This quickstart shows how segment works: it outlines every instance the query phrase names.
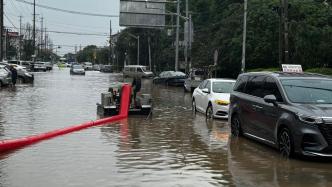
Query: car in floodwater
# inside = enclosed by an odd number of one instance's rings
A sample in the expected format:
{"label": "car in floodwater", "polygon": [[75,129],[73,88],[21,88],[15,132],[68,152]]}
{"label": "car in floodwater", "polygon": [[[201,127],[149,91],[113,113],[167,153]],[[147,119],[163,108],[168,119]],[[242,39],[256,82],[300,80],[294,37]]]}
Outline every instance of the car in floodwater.
{"label": "car in floodwater", "polygon": [[265,72],[260,72],[256,73],[247,73],[239,76],[230,99],[230,116],[229,121],[233,136],[238,136],[243,135],[276,148],[280,151],[283,156],[288,157],[298,154],[307,156],[328,157],[332,157],[332,78],[327,76],[315,74],[301,73]]}
{"label": "car in floodwater", "polygon": [[186,74],[182,72],[178,71],[165,71],[161,73],[160,74],[159,76],[154,78],[153,81],[154,84],[163,84],[173,86],[184,86],[185,79],[187,78]]}
{"label": "car in floodwater", "polygon": [[203,81],[208,77],[208,72],[206,70],[200,69],[192,69],[189,74],[188,78],[185,80],[184,87],[184,91],[187,92],[193,92],[200,84]]}
{"label": "car in floodwater", "polygon": [[41,62],[40,61],[32,63],[32,67],[31,70],[34,71],[41,71],[46,72],[47,71],[47,67],[45,63],[46,62]]}
{"label": "car in floodwater", "polygon": [[11,74],[11,73],[7,66],[3,65],[0,64],[0,88],[4,86],[8,85],[12,83]]}
{"label": "car in floodwater", "polygon": [[235,80],[227,79],[206,79],[194,90],[192,100],[192,105],[193,111],[201,112],[205,114],[207,118],[216,118],[227,119],[228,115],[230,94],[232,91],[235,84]]}
{"label": "car in floodwater", "polygon": [[135,65],[126,65],[123,70],[123,76],[126,77],[135,77],[152,78],[154,76],[153,72],[151,72],[147,66]]}
{"label": "car in floodwater", "polygon": [[107,73],[112,73],[113,71],[113,66],[111,65],[101,65],[100,68],[100,72]]}
{"label": "car in floodwater", "polygon": [[73,75],[85,75],[85,70],[83,66],[79,64],[73,64],[70,69],[70,74]]}
{"label": "car in floodwater", "polygon": [[51,62],[45,62],[46,70],[49,71],[53,70],[53,63]]}
{"label": "car in floodwater", "polygon": [[14,64],[9,64],[9,66],[13,66],[17,71],[18,79],[21,80],[22,83],[33,83],[34,81],[34,75],[26,70],[26,67]]}
{"label": "car in floodwater", "polygon": [[93,69],[93,64],[90,62],[84,62],[83,65],[85,71],[92,71]]}

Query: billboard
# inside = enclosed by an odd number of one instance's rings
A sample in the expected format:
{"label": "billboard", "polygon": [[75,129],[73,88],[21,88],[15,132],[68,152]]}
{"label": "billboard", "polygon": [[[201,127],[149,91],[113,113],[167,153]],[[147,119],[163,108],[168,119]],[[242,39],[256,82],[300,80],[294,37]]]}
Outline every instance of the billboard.
{"label": "billboard", "polygon": [[145,28],[160,28],[165,27],[165,7],[166,1],[164,0],[120,0],[120,26],[132,27]]}

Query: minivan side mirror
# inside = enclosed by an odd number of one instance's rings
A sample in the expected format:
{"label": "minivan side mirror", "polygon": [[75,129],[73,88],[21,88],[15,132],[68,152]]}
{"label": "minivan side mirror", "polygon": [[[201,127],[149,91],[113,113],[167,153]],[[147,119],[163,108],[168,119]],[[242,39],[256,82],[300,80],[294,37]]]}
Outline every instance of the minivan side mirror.
{"label": "minivan side mirror", "polygon": [[201,90],[203,91],[201,92],[209,94],[211,92],[207,89],[209,88],[205,88]]}
{"label": "minivan side mirror", "polygon": [[267,103],[270,103],[276,105],[277,105],[277,100],[275,96],[276,95],[267,95],[264,97],[264,101]]}

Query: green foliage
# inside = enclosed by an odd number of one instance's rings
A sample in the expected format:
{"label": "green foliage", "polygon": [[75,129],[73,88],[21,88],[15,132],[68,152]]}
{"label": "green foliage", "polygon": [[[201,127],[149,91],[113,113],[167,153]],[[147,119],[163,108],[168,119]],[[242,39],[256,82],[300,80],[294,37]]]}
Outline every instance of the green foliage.
{"label": "green foliage", "polygon": [[[213,54],[215,49],[219,50],[218,72],[220,77],[236,77],[240,71],[242,55],[243,13],[243,0],[196,0],[190,1],[190,10],[192,13],[195,31],[194,40],[192,51],[192,61],[194,67],[205,67],[213,64]],[[301,64],[305,69],[323,67],[332,67],[332,0],[289,0],[289,29],[290,63]],[[278,9],[280,0],[249,0],[248,5],[247,46],[246,63],[247,69],[266,68],[274,67],[278,70],[279,36],[279,16]],[[131,62],[135,62],[136,58],[136,45],[134,39],[126,37],[126,32],[142,36],[144,42],[149,34],[151,37],[153,64],[157,65],[157,70],[173,69],[174,65],[174,50],[173,41],[175,40],[174,31],[172,36],[168,36],[165,31],[158,30],[138,29],[125,29],[121,34],[117,47],[122,63],[125,51],[127,51]],[[147,44],[145,41],[142,48],[141,62],[145,63],[147,58]],[[174,19],[167,18],[168,24],[174,24]],[[168,10],[175,11],[175,6],[168,5]],[[184,59],[182,51],[180,53],[180,62]],[[185,10],[183,2],[180,10]]]}

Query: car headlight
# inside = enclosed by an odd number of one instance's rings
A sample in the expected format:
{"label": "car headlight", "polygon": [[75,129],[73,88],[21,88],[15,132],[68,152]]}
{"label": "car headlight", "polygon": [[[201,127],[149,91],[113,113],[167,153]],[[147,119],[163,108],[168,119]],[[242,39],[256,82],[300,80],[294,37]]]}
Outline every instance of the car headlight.
{"label": "car headlight", "polygon": [[230,104],[230,102],[225,100],[215,100],[215,104],[219,105],[226,106]]}
{"label": "car headlight", "polygon": [[305,115],[301,114],[297,114],[298,117],[300,121],[301,121],[308,124],[321,124],[323,123],[323,119],[319,117]]}

